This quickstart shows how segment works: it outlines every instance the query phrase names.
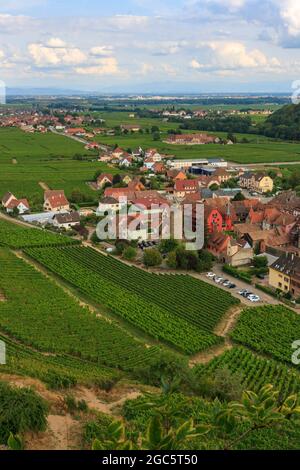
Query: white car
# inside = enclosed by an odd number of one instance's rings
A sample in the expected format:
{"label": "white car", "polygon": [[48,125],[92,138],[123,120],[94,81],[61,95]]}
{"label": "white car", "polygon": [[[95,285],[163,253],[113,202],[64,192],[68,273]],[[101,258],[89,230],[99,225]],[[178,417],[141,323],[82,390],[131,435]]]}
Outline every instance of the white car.
{"label": "white car", "polygon": [[211,279],[215,277],[215,274],[213,272],[209,272],[209,274],[208,272],[206,276],[209,278],[211,278]]}
{"label": "white car", "polygon": [[226,280],[223,282],[222,283],[224,287],[229,287],[231,284],[232,283],[228,280]]}
{"label": "white car", "polygon": [[221,283],[224,279],[221,277],[215,277],[214,279],[217,284]]}
{"label": "white car", "polygon": [[260,297],[256,295],[249,295],[247,298],[252,302],[258,302],[260,301]]}

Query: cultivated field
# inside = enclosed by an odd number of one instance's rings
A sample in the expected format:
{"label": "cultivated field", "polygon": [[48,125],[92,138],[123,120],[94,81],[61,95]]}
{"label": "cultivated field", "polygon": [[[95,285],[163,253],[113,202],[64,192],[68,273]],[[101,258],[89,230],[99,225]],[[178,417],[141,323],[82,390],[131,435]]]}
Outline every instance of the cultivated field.
{"label": "cultivated field", "polygon": [[194,370],[197,376],[208,375],[213,375],[217,370],[227,368],[233,374],[238,374],[245,389],[258,392],[264,385],[271,383],[279,390],[282,397],[287,396],[293,393],[298,393],[300,390],[300,375],[297,371],[289,369],[288,367],[272,359],[260,356],[243,347],[235,347],[213,359],[209,364],[196,366]]}
{"label": "cultivated field", "polygon": [[91,249],[84,248],[59,250],[53,249],[32,249],[25,251],[31,256],[46,267],[62,277],[98,303],[107,307],[115,314],[125,319],[156,339],[164,341],[188,354],[193,354],[219,343],[221,339],[213,334],[213,330],[217,323],[228,309],[239,302],[229,294],[188,276],[161,276],[130,267],[112,258],[102,255]]}
{"label": "cultivated field", "polygon": [[291,357],[293,352],[292,343],[300,338],[300,318],[298,314],[280,304],[275,306],[269,306],[254,308],[250,308],[243,311],[234,330],[231,335],[232,339],[238,342],[246,345],[259,352],[268,354],[281,361],[292,365]]}
{"label": "cultivated field", "polygon": [[[131,371],[136,368],[145,366],[158,358],[161,350],[157,347],[146,348],[143,343],[136,340],[112,322],[91,312],[88,308],[82,307],[60,287],[6,249],[0,248],[0,285],[6,300],[0,303],[0,329],[11,337],[43,352],[51,352],[60,356],[66,354],[75,358],[74,368],[81,368],[77,361],[78,357],[102,366]],[[59,363],[62,369],[70,364],[70,359],[59,359],[53,363]],[[21,368],[26,367],[21,360]]]}

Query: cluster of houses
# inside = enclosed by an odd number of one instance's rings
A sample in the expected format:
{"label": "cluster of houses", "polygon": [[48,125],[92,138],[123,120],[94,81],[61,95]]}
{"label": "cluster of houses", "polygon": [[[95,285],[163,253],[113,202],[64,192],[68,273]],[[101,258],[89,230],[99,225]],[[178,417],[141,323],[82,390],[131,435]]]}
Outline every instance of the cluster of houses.
{"label": "cluster of houses", "polygon": [[196,145],[213,144],[213,143],[217,144],[221,142],[220,138],[219,138],[215,136],[204,133],[196,133],[192,134],[170,134],[166,140],[164,141],[169,144],[186,145]]}
{"label": "cluster of houses", "polygon": [[20,216],[25,221],[29,223],[33,223],[45,226],[49,224],[59,229],[69,230],[79,225],[80,225],[80,214],[76,211],[71,210],[69,201],[67,199],[63,190],[47,190],[44,194],[43,213],[30,213],[30,207],[27,199],[17,199],[13,194],[9,192],[4,195],[1,202],[2,204],[2,208],[9,214],[15,213],[15,214]]}

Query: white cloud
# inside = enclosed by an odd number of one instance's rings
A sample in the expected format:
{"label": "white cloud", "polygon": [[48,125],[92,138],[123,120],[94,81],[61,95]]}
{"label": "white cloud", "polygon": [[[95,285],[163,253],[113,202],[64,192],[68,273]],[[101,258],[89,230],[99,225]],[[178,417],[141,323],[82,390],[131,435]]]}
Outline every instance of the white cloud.
{"label": "white cloud", "polygon": [[124,29],[124,30],[138,27],[142,28],[146,26],[148,23],[149,19],[147,16],[127,15],[117,15],[109,19],[109,24],[119,29]]}
{"label": "white cloud", "polygon": [[59,38],[55,37],[49,39],[46,45],[49,47],[56,48],[65,48],[67,46],[65,42]]}
{"label": "white cloud", "polygon": [[275,57],[269,59],[260,49],[247,49],[243,43],[231,41],[225,42],[214,42],[203,43],[199,46],[203,49],[209,48],[211,52],[210,54],[211,60],[209,64],[202,64],[199,60],[193,59],[190,64],[191,67],[195,69],[235,70],[242,69],[263,69],[280,66],[279,60]]}
{"label": "white cloud", "polygon": [[86,56],[79,48],[73,47],[64,47],[66,46],[64,42],[57,38],[51,38],[46,45],[39,43],[33,43],[29,44],[28,49],[29,53],[34,61],[35,66],[40,67],[54,66],[63,65],[77,65],[82,63],[86,61]]}
{"label": "white cloud", "polygon": [[114,49],[114,47],[112,46],[95,46],[90,49],[90,54],[93,56],[110,56],[112,53]]}
{"label": "white cloud", "polygon": [[75,68],[75,72],[80,75],[115,75],[119,73],[118,63],[116,59],[117,58],[111,57],[109,58],[105,58],[99,59],[99,65],[94,65],[82,67],[79,67]]}
{"label": "white cloud", "polygon": [[296,36],[300,35],[300,4],[299,0],[285,0],[280,3],[281,7],[280,8],[280,13],[285,25],[288,29],[289,35]]}

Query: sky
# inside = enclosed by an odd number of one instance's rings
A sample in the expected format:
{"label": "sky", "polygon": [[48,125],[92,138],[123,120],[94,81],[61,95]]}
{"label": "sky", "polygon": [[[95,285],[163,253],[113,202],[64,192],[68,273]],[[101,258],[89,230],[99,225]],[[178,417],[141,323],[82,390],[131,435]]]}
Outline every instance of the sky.
{"label": "sky", "polygon": [[0,0],[0,79],[10,88],[47,87],[105,92],[180,92],[184,93],[227,92],[289,92],[294,81],[300,80],[300,0],[80,0]]}

